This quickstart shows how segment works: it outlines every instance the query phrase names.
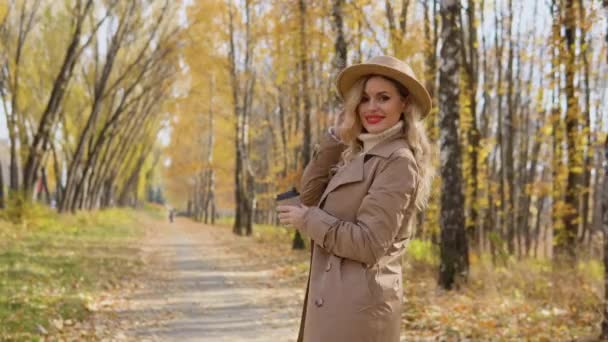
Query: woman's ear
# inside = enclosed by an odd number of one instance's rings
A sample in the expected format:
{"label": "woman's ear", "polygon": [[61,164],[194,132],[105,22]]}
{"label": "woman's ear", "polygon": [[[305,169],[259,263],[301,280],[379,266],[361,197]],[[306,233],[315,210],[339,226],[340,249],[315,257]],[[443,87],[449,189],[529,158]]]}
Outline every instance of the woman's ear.
{"label": "woman's ear", "polygon": [[410,104],[410,97],[409,95],[403,98],[402,99],[402,111],[404,114],[406,110],[408,105]]}

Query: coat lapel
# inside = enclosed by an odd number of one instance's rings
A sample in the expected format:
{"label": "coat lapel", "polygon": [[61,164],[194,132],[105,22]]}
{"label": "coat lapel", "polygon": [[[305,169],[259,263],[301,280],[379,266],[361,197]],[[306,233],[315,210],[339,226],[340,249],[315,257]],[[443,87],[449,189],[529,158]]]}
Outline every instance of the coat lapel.
{"label": "coat lapel", "polygon": [[348,184],[358,182],[363,180],[364,172],[364,155],[359,155],[342,169],[331,179],[325,191],[321,197],[319,203],[323,202],[327,195],[339,187]]}
{"label": "coat lapel", "polygon": [[[329,194],[340,186],[361,181],[363,180],[364,174],[364,159],[365,155],[362,154],[357,157],[336,174],[330,181],[326,189],[318,202],[320,206]],[[395,136],[380,143],[369,151],[367,154],[379,156],[387,159],[392,153],[401,148],[409,148],[407,142],[399,136]]]}

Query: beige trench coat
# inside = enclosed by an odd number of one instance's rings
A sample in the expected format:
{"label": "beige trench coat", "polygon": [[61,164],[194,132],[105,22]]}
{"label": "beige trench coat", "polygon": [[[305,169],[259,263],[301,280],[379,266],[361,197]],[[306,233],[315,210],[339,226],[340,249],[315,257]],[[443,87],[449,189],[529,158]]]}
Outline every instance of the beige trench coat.
{"label": "beige trench coat", "polygon": [[313,159],[306,167],[301,182],[301,198],[303,203],[311,207],[305,215],[303,226],[298,228],[312,239],[312,251],[309,277],[298,340],[302,342],[388,342],[399,341],[400,321],[403,297],[401,258],[410,235],[411,218],[415,215],[414,199],[418,188],[417,178],[418,170],[413,154],[405,140],[400,137],[390,138],[378,144],[365,155],[361,155],[331,177],[330,170],[337,163],[345,146],[338,143],[327,133],[315,151]]}

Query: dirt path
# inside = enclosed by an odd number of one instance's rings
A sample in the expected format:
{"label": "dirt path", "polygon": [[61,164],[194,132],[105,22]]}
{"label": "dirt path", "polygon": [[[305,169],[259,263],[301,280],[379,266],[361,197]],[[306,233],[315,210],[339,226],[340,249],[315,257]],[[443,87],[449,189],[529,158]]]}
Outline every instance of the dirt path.
{"label": "dirt path", "polygon": [[181,218],[172,224],[147,219],[146,237],[142,244],[142,251],[146,266],[145,276],[135,282],[131,289],[112,294],[98,303],[99,308],[94,328],[101,339],[121,340],[198,341],[296,341],[303,289],[278,285],[274,278],[272,266],[261,266],[239,251],[239,239],[225,229],[202,225]]}

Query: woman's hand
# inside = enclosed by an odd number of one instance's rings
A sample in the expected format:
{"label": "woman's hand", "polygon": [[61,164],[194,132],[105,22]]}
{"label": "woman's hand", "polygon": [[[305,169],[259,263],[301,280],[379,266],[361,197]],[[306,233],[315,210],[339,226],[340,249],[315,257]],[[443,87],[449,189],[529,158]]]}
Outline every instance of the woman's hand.
{"label": "woman's hand", "polygon": [[304,205],[295,206],[285,205],[283,206],[278,206],[277,209],[279,213],[278,218],[279,216],[280,223],[283,225],[291,226],[297,229],[302,228],[304,223],[304,217],[309,208]]}

